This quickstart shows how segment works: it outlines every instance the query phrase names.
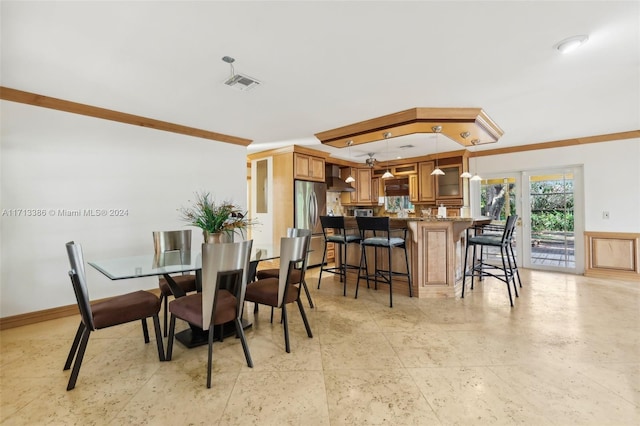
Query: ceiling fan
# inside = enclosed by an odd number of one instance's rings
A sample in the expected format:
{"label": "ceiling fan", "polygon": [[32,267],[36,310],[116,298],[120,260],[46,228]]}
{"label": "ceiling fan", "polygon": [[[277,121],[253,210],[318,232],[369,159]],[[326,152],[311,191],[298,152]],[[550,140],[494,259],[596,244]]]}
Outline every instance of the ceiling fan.
{"label": "ceiling fan", "polygon": [[375,153],[368,153],[366,154],[370,157],[365,160],[365,162],[369,168],[373,168],[378,161],[374,157]]}

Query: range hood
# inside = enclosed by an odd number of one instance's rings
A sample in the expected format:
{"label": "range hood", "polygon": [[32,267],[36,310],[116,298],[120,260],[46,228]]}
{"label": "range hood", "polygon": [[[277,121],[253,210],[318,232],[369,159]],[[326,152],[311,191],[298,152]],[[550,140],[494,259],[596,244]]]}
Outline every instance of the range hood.
{"label": "range hood", "polygon": [[325,167],[325,173],[327,188],[327,192],[354,192],[355,188],[341,179],[339,166],[335,165],[329,165]]}

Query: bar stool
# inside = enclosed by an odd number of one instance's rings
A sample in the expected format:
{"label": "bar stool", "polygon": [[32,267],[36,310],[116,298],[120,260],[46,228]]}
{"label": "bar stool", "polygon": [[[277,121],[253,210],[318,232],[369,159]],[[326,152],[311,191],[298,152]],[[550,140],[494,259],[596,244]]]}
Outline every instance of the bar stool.
{"label": "bar stool", "polygon": [[[369,279],[373,277],[376,290],[379,277],[385,283],[389,284],[390,294],[390,307],[393,307],[392,300],[392,278],[395,276],[406,276],[408,280],[410,298],[412,295],[412,287],[408,257],[405,241],[407,236],[407,228],[397,229],[393,231],[403,231],[403,237],[391,237],[390,217],[356,217],[357,222],[361,237],[361,259],[356,288],[355,296],[357,299],[360,278],[365,278],[369,288]],[[392,262],[392,247],[402,248],[404,251],[407,273],[393,271]],[[383,249],[387,249],[388,263],[388,270],[378,269],[377,258],[378,248]],[[366,247],[374,247],[374,270],[373,274],[369,274],[366,252]],[[372,236],[367,237],[367,232],[372,232]]]}
{"label": "bar stool", "polygon": [[[344,216],[320,216],[325,242],[323,255],[317,288],[319,290],[323,271],[340,275],[340,282],[343,282],[343,295],[346,296],[346,275],[347,269],[359,269],[358,265],[351,265],[347,263],[347,248],[350,243],[359,243],[361,239],[360,235],[348,233],[345,227]],[[327,254],[328,243],[333,243],[340,246],[340,266],[334,267],[324,267]]]}
{"label": "bar stool", "polygon": [[[467,237],[463,270],[464,272],[462,288],[462,298],[464,298],[466,279],[467,275],[471,277],[471,289],[474,289],[474,277],[481,279],[487,276],[494,277],[506,283],[508,292],[510,304],[513,308],[513,302],[510,285],[512,281],[516,298],[519,297],[515,280],[517,279],[521,288],[522,286],[514,252],[512,247],[513,235],[518,216],[513,214],[507,218],[504,228],[497,228],[502,232],[498,234],[494,233],[485,233],[491,229],[491,225],[479,228],[482,233]],[[495,264],[487,262],[483,258],[483,247],[498,247],[500,250],[501,264]],[[473,247],[472,263],[467,270],[468,252],[470,247]],[[476,253],[476,247],[480,247],[480,256],[477,260]]]}

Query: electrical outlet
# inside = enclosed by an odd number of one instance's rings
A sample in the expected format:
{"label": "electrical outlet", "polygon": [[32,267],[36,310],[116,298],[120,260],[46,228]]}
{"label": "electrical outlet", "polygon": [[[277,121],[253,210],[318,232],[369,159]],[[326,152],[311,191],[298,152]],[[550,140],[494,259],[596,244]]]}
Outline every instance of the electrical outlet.
{"label": "electrical outlet", "polygon": [[603,211],[602,216],[603,219],[608,220],[610,217],[610,213],[607,211]]}

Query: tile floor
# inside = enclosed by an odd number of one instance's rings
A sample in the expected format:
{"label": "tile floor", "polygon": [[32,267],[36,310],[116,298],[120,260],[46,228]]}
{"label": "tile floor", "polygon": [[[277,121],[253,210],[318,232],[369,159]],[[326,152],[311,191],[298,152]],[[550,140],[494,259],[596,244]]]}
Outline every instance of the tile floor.
{"label": "tile floor", "polygon": [[292,353],[285,353],[281,324],[269,322],[269,309],[262,307],[257,318],[247,309],[254,324],[247,334],[255,368],[247,368],[239,341],[233,337],[214,345],[213,388],[206,389],[206,347],[187,349],[176,343],[172,362],[159,363],[154,343],[143,345],[139,322],[96,332],[91,338],[75,390],[65,391],[69,372],[62,369],[79,317],[65,318],[0,332],[0,423],[10,425],[70,424],[231,425],[439,425],[518,424],[541,425],[640,425],[640,291],[638,283],[598,279],[554,273],[522,270],[525,287],[511,309],[503,283],[488,279],[461,299],[420,299],[396,296],[392,310],[388,306],[387,286],[377,291],[362,289],[358,300],[353,299],[354,285],[349,285],[349,297],[342,297],[342,286],[328,273],[320,290],[316,290],[318,269],[312,269],[308,278],[317,308],[306,308],[315,337],[308,339],[297,310],[290,311]]}

